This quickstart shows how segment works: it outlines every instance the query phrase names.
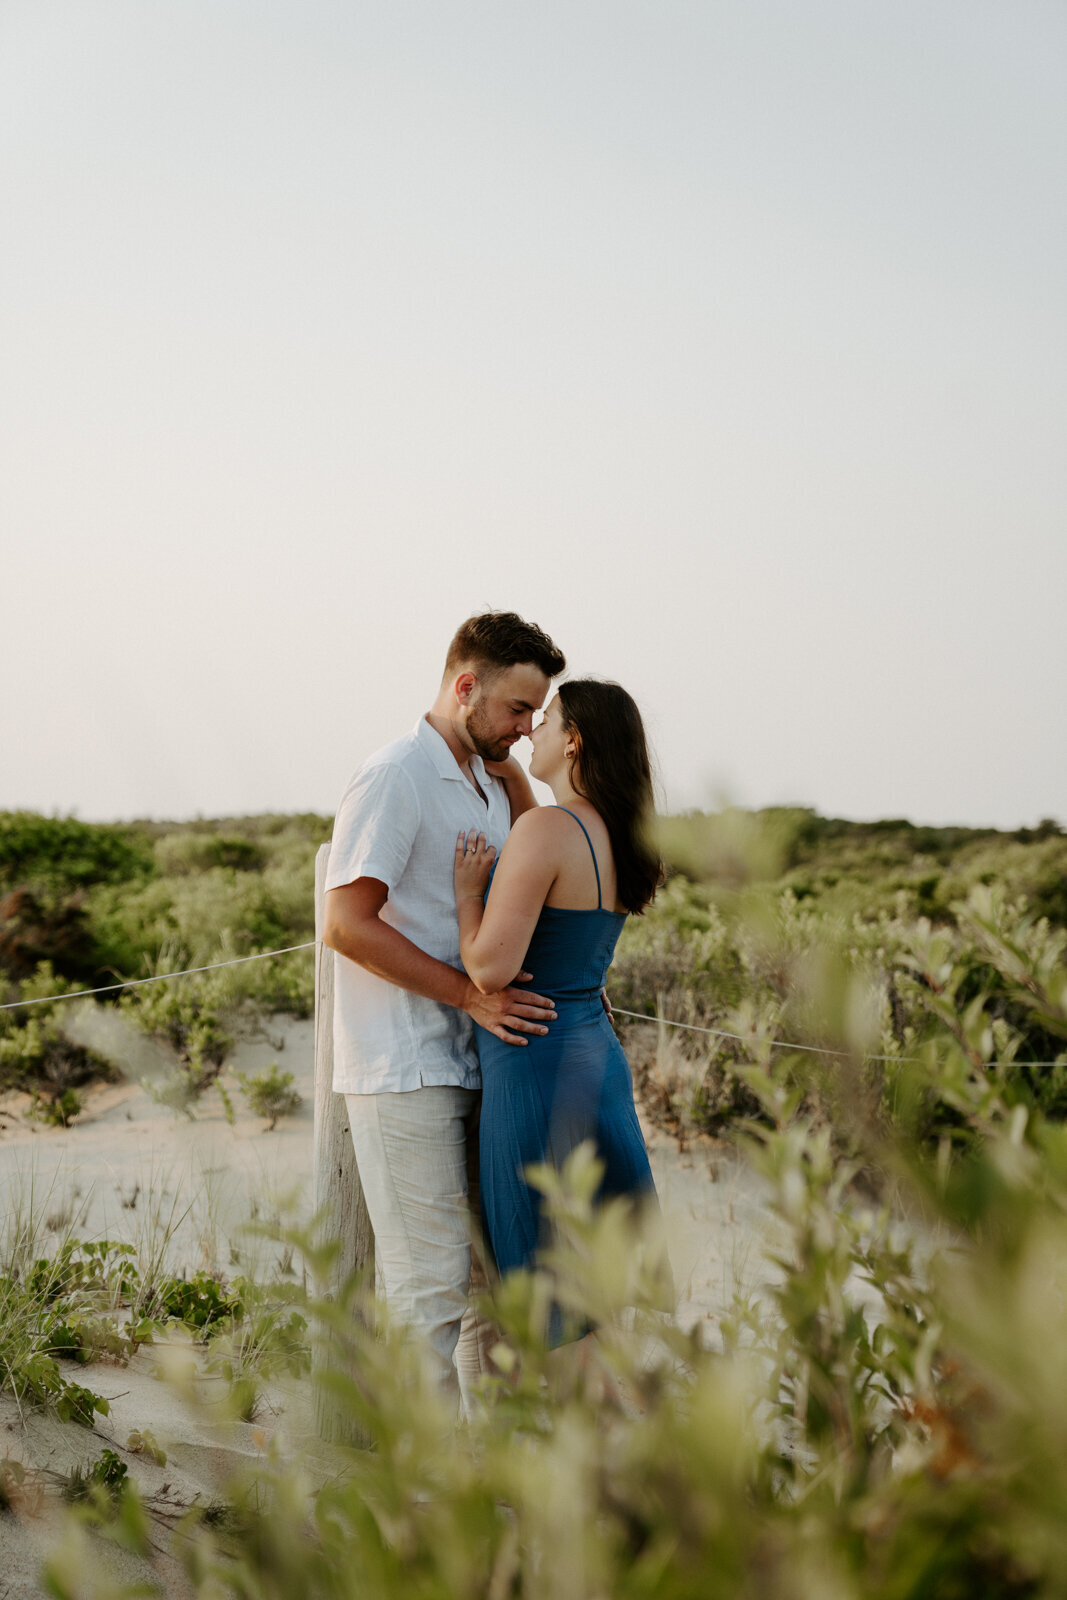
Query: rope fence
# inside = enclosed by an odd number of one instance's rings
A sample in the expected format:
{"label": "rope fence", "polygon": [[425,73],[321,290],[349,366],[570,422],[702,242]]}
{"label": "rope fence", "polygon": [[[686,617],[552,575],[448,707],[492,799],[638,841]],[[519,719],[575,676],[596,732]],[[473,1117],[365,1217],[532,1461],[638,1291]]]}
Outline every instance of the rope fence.
{"label": "rope fence", "polygon": [[[280,956],[315,947],[319,941],[314,940],[268,952],[257,952],[250,955],[198,967],[100,987],[0,1004],[0,1011],[20,1010],[28,1007],[96,996]],[[757,1035],[743,1035],[727,1031],[626,1010],[612,1006],[613,1015],[747,1044],[768,1044],[773,1048],[821,1055],[841,1059],[847,1057],[849,1052],[823,1047],[810,1046]],[[917,1064],[917,1058],[875,1055],[864,1055],[865,1060],[882,1063]],[[1028,1067],[1054,1067],[1058,1062],[1025,1062]],[[990,1067],[1006,1066],[1013,1063],[987,1062]]]}
{"label": "rope fence", "polygon": [[[757,1035],[742,1035],[731,1032],[640,1013],[635,1013],[612,1006],[613,1015],[623,1016],[637,1020],[652,1022],[665,1026],[750,1044],[765,1043],[777,1048],[831,1056],[841,1058],[847,1056],[849,1052],[788,1042]],[[864,1060],[880,1062],[892,1062],[900,1064],[915,1062],[916,1058],[865,1055]],[[1033,1065],[1053,1065],[1053,1063],[1029,1063]],[[999,1063],[987,1063],[994,1066]]]}
{"label": "rope fence", "polygon": [[137,980],[131,980],[101,987],[18,1001],[0,1005],[0,1011],[19,1009],[31,1006],[93,996],[141,986],[278,956],[313,947],[317,942],[313,940],[298,945],[268,952],[257,952],[247,956],[176,972],[156,975]]}

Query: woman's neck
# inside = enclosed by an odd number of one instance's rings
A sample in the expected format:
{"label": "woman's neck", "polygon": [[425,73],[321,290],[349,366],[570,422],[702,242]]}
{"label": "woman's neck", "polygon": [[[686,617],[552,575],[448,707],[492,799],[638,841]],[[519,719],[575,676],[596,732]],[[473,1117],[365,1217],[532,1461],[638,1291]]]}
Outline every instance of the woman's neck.
{"label": "woman's neck", "polygon": [[554,797],[555,804],[566,809],[571,809],[574,804],[584,801],[585,797],[575,790],[567,777],[562,776],[550,784]]}

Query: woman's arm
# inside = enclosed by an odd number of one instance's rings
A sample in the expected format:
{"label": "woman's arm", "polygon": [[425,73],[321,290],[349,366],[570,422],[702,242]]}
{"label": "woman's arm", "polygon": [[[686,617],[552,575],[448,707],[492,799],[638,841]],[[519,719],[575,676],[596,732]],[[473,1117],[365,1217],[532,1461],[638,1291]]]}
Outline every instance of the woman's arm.
{"label": "woman's arm", "polygon": [[507,988],[490,996],[479,991],[467,975],[430,956],[380,917],[389,893],[385,883],[363,876],[349,885],[326,891],[323,943],[381,978],[408,991],[466,1011],[477,1023],[513,1046],[527,1043],[521,1034],[544,1032],[555,1016],[551,1001],[529,991]]}
{"label": "woman's arm", "polygon": [[483,898],[495,852],[482,835],[460,834],[456,844],[455,875],[461,958],[468,975],[482,994],[493,994],[511,984],[521,967],[538,917],[559,871],[560,815],[552,808],[536,808],[523,815],[512,831],[493,878],[492,887],[483,909]]}
{"label": "woman's arm", "polygon": [[513,825],[522,814],[529,810],[538,808],[530,781],[526,773],[511,756],[503,761],[484,761],[485,771],[503,782],[509,803],[511,820]]}

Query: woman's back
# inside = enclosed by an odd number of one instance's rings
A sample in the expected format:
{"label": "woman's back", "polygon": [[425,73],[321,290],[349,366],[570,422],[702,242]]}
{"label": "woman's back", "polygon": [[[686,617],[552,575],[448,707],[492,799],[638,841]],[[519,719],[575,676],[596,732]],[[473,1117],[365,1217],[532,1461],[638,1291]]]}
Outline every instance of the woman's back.
{"label": "woman's back", "polygon": [[[589,803],[575,801],[573,807],[559,805],[541,808],[539,814],[546,845],[554,854],[558,872],[545,901],[546,907],[564,909],[600,909],[623,912],[616,899],[616,870],[607,828],[599,814]],[[560,817],[560,824],[553,826],[550,819]]]}
{"label": "woman's back", "polygon": [[[574,848],[566,848],[551,893],[539,913],[522,966],[534,974],[530,987],[554,1000],[592,998],[598,1000],[627,914],[605,906],[603,890],[605,876],[615,877],[603,823],[598,830],[603,834],[607,863],[603,871],[586,822],[568,807],[547,808],[570,819],[565,845],[579,844],[581,853],[576,858]],[[594,830],[600,818],[589,818]],[[560,830],[553,829],[558,844]]]}

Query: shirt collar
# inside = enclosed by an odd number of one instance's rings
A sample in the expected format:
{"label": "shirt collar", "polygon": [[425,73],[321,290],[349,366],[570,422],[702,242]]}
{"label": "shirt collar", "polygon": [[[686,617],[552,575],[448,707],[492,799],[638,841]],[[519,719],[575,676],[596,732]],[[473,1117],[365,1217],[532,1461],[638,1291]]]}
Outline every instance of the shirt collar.
{"label": "shirt collar", "polygon": [[[467,784],[466,778],[445,740],[427,720],[425,716],[421,716],[415,726],[415,736],[420,747],[427,755],[439,776],[445,779],[456,779]],[[491,786],[489,776],[485,771],[482,759],[476,754],[471,754],[469,759],[472,772],[481,787],[488,793]]]}

